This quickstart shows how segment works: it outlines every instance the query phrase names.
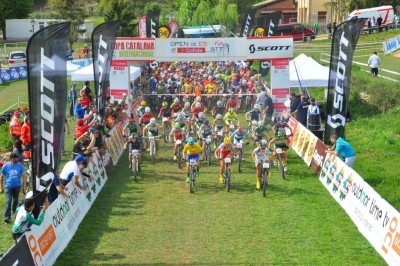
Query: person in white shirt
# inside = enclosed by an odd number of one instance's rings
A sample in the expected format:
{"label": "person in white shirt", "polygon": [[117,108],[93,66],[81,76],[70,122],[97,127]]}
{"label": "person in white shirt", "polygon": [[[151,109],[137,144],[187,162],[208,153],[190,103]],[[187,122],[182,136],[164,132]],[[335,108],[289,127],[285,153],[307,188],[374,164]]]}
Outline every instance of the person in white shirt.
{"label": "person in white shirt", "polygon": [[370,57],[368,61],[368,66],[370,66],[370,70],[371,76],[377,76],[378,74],[378,68],[381,62],[379,56],[378,57],[376,50]]}
{"label": "person in white shirt", "polygon": [[318,114],[319,116],[320,112],[318,105],[316,103],[314,98],[311,98],[310,101],[310,103],[308,107],[307,116],[307,124],[309,127],[310,123],[310,119],[309,121],[310,115],[311,114]]}

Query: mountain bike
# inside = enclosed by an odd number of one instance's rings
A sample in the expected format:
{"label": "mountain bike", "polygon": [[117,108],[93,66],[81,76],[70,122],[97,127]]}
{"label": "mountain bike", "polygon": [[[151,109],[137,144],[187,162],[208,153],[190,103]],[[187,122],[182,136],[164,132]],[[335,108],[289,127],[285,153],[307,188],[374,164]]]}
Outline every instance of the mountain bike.
{"label": "mountain bike", "polygon": [[176,140],[177,150],[177,158],[178,168],[181,169],[182,169],[182,141],[180,140]]}
{"label": "mountain bike", "polygon": [[225,158],[225,163],[224,178],[224,182],[226,187],[226,191],[229,192],[230,190],[231,174],[230,168],[231,162],[231,158]]}
{"label": "mountain bike", "polygon": [[237,152],[238,166],[238,172],[242,172],[241,169],[242,162],[243,158],[243,150],[242,152],[243,143],[239,142],[236,145]]}
{"label": "mountain bike", "polygon": [[146,137],[143,139],[148,139],[149,147],[150,156],[152,161],[152,164],[155,164],[156,160],[156,145],[155,140],[159,138],[159,136],[148,136],[150,137]]}
{"label": "mountain bike", "polygon": [[168,141],[168,137],[171,127],[170,129],[170,124],[168,118],[166,117],[164,117],[162,118],[163,122],[163,134],[164,142],[167,143]]}
{"label": "mountain bike", "polygon": [[[257,128],[258,122],[255,120],[246,120],[249,122],[251,121],[251,125],[249,127],[249,131],[248,131],[251,135],[252,136],[255,134],[255,129]],[[252,137],[253,141],[254,147],[256,144],[256,139],[253,137]]]}
{"label": "mountain bike", "polygon": [[205,150],[204,149],[205,154],[205,158],[207,162],[207,165],[210,166],[211,164],[211,141],[212,143],[211,135],[207,136],[208,137],[204,139],[202,139],[206,141]]}
{"label": "mountain bike", "polygon": [[194,159],[190,159],[189,163],[190,165],[190,193],[194,193],[194,185],[197,173],[197,161]]}
{"label": "mountain bike", "polygon": [[217,131],[216,146],[218,147],[220,146],[222,142],[223,136],[224,132],[223,134],[223,129],[222,129],[218,131]]}
{"label": "mountain bike", "polygon": [[280,170],[282,175],[282,179],[285,179],[285,174],[283,162],[282,156],[283,150],[282,148],[276,148],[275,151],[276,151],[276,155],[278,162],[278,167]]}
{"label": "mountain bike", "polygon": [[262,193],[263,197],[266,197],[266,188],[268,184],[268,179],[270,167],[270,165],[269,161],[265,161],[262,165],[261,174],[261,178]]}
{"label": "mountain bike", "polygon": [[138,154],[139,156],[139,150],[133,149],[131,152],[132,157],[131,160],[131,168],[134,174],[134,181],[137,182],[137,175],[140,168],[139,163]]}

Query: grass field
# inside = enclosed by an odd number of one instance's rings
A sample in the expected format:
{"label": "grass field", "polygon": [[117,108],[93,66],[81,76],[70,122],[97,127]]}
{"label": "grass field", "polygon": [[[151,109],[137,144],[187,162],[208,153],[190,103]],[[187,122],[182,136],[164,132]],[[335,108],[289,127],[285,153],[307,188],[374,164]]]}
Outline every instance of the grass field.
{"label": "grass field", "polygon": [[[156,166],[149,165],[146,153],[139,183],[134,183],[127,165],[126,153],[109,176],[109,180],[67,248],[57,261],[57,265],[138,264],[246,264],[337,265],[385,265],[385,263],[320,183],[299,157],[290,151],[287,180],[282,180],[274,168],[266,199],[255,188],[254,166],[248,156],[253,144],[248,145],[244,173],[238,175],[234,169],[232,191],[228,194],[218,182],[217,166],[203,167],[196,184],[196,194],[190,194],[188,186],[184,181],[185,175],[172,161],[171,144],[163,144]],[[388,114],[371,116],[371,112],[360,111],[368,108],[368,103],[357,101],[352,94],[350,102],[355,114],[354,121],[347,125],[347,137],[357,151],[356,171],[396,208],[400,209],[398,171],[395,166],[400,164],[398,153],[400,140],[399,109],[391,110]],[[0,86],[0,111],[15,103],[20,95],[20,101],[27,101],[27,85],[25,80]],[[10,230],[11,226],[0,222],[0,251],[5,252],[12,244]],[[323,48],[319,47],[329,41],[307,43],[307,55],[318,57]],[[399,34],[392,30],[390,37],[383,33],[360,37],[360,42],[370,42],[372,37],[381,36],[389,38]],[[387,68],[396,71],[398,67],[398,58],[388,57]],[[322,100],[323,95],[322,89],[315,89],[312,93]],[[71,150],[72,138],[67,136],[67,150]],[[4,206],[4,195],[0,195],[0,206]],[[68,118],[72,129],[75,119]],[[62,158],[62,164],[68,160],[70,156]],[[296,46],[296,53],[301,51],[301,46]],[[372,50],[364,52],[367,57]]]}

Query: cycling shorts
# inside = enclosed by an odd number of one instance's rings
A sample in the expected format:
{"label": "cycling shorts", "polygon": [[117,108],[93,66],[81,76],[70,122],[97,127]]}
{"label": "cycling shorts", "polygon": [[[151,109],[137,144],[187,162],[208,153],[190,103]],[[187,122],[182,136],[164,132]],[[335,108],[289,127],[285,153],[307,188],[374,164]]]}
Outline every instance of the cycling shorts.
{"label": "cycling shorts", "polygon": [[223,151],[225,150],[220,150],[220,159],[226,159],[224,158],[230,157],[231,151],[232,150]]}
{"label": "cycling shorts", "polygon": [[243,143],[243,138],[238,139],[234,137],[233,139],[233,143],[235,144],[239,143]]}
{"label": "cycling shorts", "polygon": [[185,135],[182,134],[177,136],[174,135],[174,141],[179,140],[183,141],[181,140],[183,140],[183,136]]}
{"label": "cycling shorts", "polygon": [[195,159],[197,162],[199,158],[199,154],[191,154],[193,155],[187,154],[186,159],[187,159],[187,163],[189,163],[191,159]]}

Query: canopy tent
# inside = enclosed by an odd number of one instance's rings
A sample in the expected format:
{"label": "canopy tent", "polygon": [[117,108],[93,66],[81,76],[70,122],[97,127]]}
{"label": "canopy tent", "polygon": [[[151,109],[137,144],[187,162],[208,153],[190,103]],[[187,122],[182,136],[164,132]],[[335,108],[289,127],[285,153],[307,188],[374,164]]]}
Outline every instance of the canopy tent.
{"label": "canopy tent", "polygon": [[[94,81],[93,66],[93,64],[92,64],[73,72],[71,75],[71,80],[74,81]],[[131,81],[137,79],[141,74],[141,69],[140,67],[130,66],[130,79]]]}
{"label": "canopy tent", "polygon": [[74,72],[80,69],[81,67],[80,65],[74,64],[69,61],[67,61],[67,75],[71,75]]}
{"label": "canopy tent", "polygon": [[321,65],[312,58],[307,56],[303,54],[301,54],[289,62],[290,76],[290,87],[327,87],[329,78],[329,68]]}

